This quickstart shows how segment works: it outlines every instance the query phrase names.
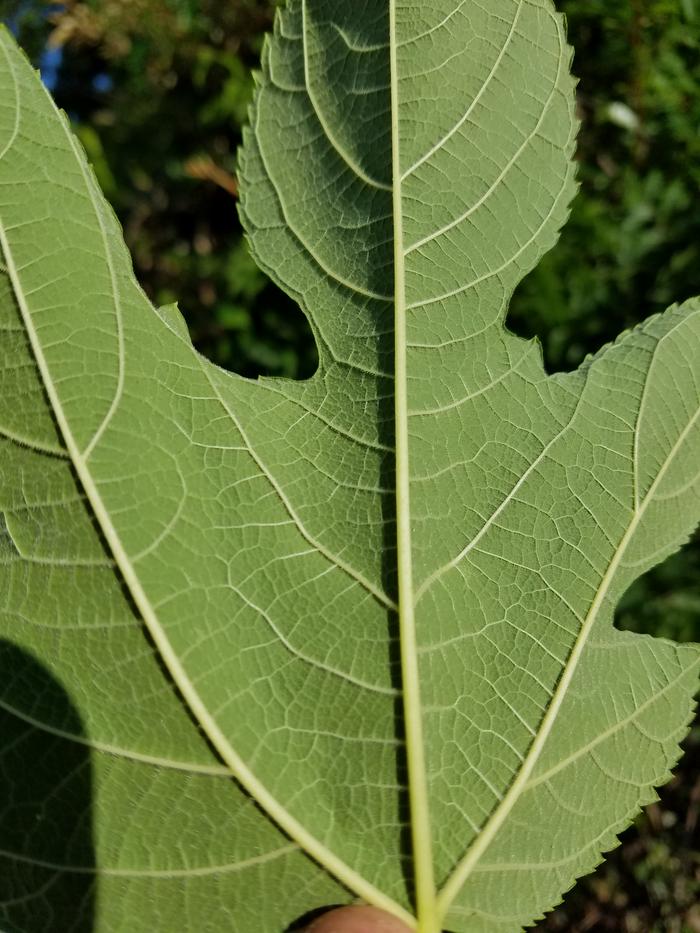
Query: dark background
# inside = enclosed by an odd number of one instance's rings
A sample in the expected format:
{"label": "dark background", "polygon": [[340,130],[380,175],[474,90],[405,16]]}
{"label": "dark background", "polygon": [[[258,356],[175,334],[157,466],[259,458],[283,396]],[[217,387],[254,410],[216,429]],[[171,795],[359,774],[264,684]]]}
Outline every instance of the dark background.
{"label": "dark background", "polygon": [[[265,0],[73,0],[60,4],[30,0],[0,0],[0,17],[13,28],[75,126],[105,192],[122,221],[140,281],[157,304],[179,300],[198,348],[215,362],[247,376],[266,374],[305,377],[315,369],[315,349],[300,310],[258,271],[246,250],[236,213],[236,152],[252,91],[251,69],[256,66],[264,32],[270,27],[274,4]],[[576,57],[582,129],[579,148],[581,192],[558,246],[518,290],[508,322],[519,334],[540,336],[549,368],[569,368],[625,328],[672,303],[700,293],[700,0],[562,0]],[[700,933],[700,727],[697,722],[686,744],[687,753],[673,783],[623,837],[623,846],[537,929],[544,931],[621,931],[635,933]],[[681,640],[700,639],[700,544],[698,540],[638,583],[626,596],[619,611],[619,625]]]}

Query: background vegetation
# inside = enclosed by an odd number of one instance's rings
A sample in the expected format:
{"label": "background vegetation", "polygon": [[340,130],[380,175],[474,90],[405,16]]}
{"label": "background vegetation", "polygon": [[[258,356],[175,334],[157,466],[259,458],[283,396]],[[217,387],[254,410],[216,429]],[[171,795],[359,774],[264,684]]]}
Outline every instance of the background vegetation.
{"label": "background vegetation", "polygon": [[[0,0],[0,13],[34,57],[61,106],[66,109],[123,224],[140,281],[157,304],[179,299],[197,347],[217,363],[248,376],[263,373],[302,377],[314,372],[315,352],[308,328],[297,307],[265,280],[248,255],[236,215],[236,152],[252,89],[251,69],[256,65],[264,32],[270,27],[274,3],[263,0],[72,0],[57,4],[35,0]],[[700,0],[562,0],[576,54],[582,129],[579,152],[581,193],[558,246],[518,290],[509,321],[517,332],[541,337],[549,367],[567,368],[635,322],[700,291]],[[693,933],[700,930],[700,728],[696,725],[688,740],[686,757],[674,782],[623,837],[623,846],[540,926],[540,931],[626,931],[630,933]],[[697,542],[636,585],[619,610],[619,625],[677,639],[700,639],[700,546]]]}

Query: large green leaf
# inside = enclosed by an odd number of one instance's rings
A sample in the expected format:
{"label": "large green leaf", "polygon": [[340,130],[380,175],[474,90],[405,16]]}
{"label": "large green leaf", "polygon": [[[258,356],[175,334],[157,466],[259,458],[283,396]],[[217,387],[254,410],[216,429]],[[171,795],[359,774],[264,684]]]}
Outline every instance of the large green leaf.
{"label": "large green leaf", "polygon": [[618,632],[611,623],[614,606],[631,581],[681,545],[698,522],[700,487],[700,302],[651,320],[569,374],[546,375],[538,345],[511,335],[502,324],[511,291],[555,240],[573,195],[574,93],[562,23],[548,0],[387,0],[291,0],[265,49],[253,121],[242,157],[243,215],[258,262],[300,301],[315,330],[321,365],[311,381],[244,380],[221,371],[194,353],[177,308],[153,310],[135,281],[119,229],[66,125],[6,32],[0,39],[0,323],[2,331],[0,598],[2,741],[0,777],[11,805],[0,809],[0,918],[10,931],[280,930],[306,910],[358,897],[390,910],[423,932],[511,933],[543,913],[616,842],[616,835],[668,776],[689,718],[700,659],[697,649]]}

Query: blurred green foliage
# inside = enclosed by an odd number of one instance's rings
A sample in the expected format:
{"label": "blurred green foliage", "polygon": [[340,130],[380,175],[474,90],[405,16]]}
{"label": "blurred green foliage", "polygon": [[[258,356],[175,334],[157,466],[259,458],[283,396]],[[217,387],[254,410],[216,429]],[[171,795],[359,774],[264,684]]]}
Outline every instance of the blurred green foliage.
{"label": "blurred green foliage", "polygon": [[[250,377],[262,373],[304,377],[314,372],[316,357],[310,331],[298,308],[259,272],[247,252],[235,211],[235,156],[252,91],[252,73],[275,5],[267,0],[68,0],[60,5],[39,0],[0,0],[1,18],[12,21],[22,43],[39,62],[47,43],[63,51],[54,94],[69,115],[123,224],[140,282],[156,303],[165,304],[178,298],[198,348],[216,362]],[[517,291],[508,322],[519,334],[540,336],[549,368],[568,368],[639,320],[700,291],[700,0],[561,0],[575,51],[582,127],[579,144],[581,193],[559,243]],[[541,930],[581,933],[586,930],[638,933],[700,933],[700,728],[694,728],[680,772],[661,798],[623,837],[623,846],[542,924]],[[700,632],[700,544],[696,543],[639,582],[626,596],[617,615],[620,626],[681,640],[698,639]]]}
{"label": "blurred green foliage", "polygon": [[568,17],[570,36],[576,48],[574,70],[579,78],[579,110],[583,123],[579,143],[581,193],[558,245],[518,290],[511,320],[520,332],[542,335],[547,360],[553,367],[569,367],[628,326],[700,291],[700,213],[697,208],[700,189],[700,4],[695,0],[624,0],[613,5],[605,0],[568,0],[561,5]]}
{"label": "blurred green foliage", "polygon": [[152,300],[162,305],[178,299],[198,348],[215,362],[246,375],[268,374],[305,377],[315,371],[316,355],[309,328],[297,306],[271,286],[252,261],[242,240],[234,198],[236,153],[253,88],[251,70],[258,61],[263,36],[272,22],[272,4],[258,0],[70,0],[61,6],[36,1],[2,0],[5,19],[12,8],[20,42],[40,60],[39,50],[46,41],[62,49],[63,57],[54,93],[59,105],[69,113],[105,192],[122,221],[139,278]]}

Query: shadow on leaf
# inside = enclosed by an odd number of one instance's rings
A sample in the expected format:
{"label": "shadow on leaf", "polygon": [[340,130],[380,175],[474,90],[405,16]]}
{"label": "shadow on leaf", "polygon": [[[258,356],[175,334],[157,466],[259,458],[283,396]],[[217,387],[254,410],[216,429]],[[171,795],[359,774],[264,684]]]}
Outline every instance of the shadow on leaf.
{"label": "shadow on leaf", "polygon": [[[0,639],[0,681],[4,698],[0,704],[0,923],[4,933],[92,933],[94,920],[95,870],[91,818],[91,767],[89,747],[79,740],[84,736],[81,720],[63,688],[37,660],[7,641]],[[41,728],[42,710],[52,709],[51,720],[62,723],[61,732],[77,738],[78,742]]]}

